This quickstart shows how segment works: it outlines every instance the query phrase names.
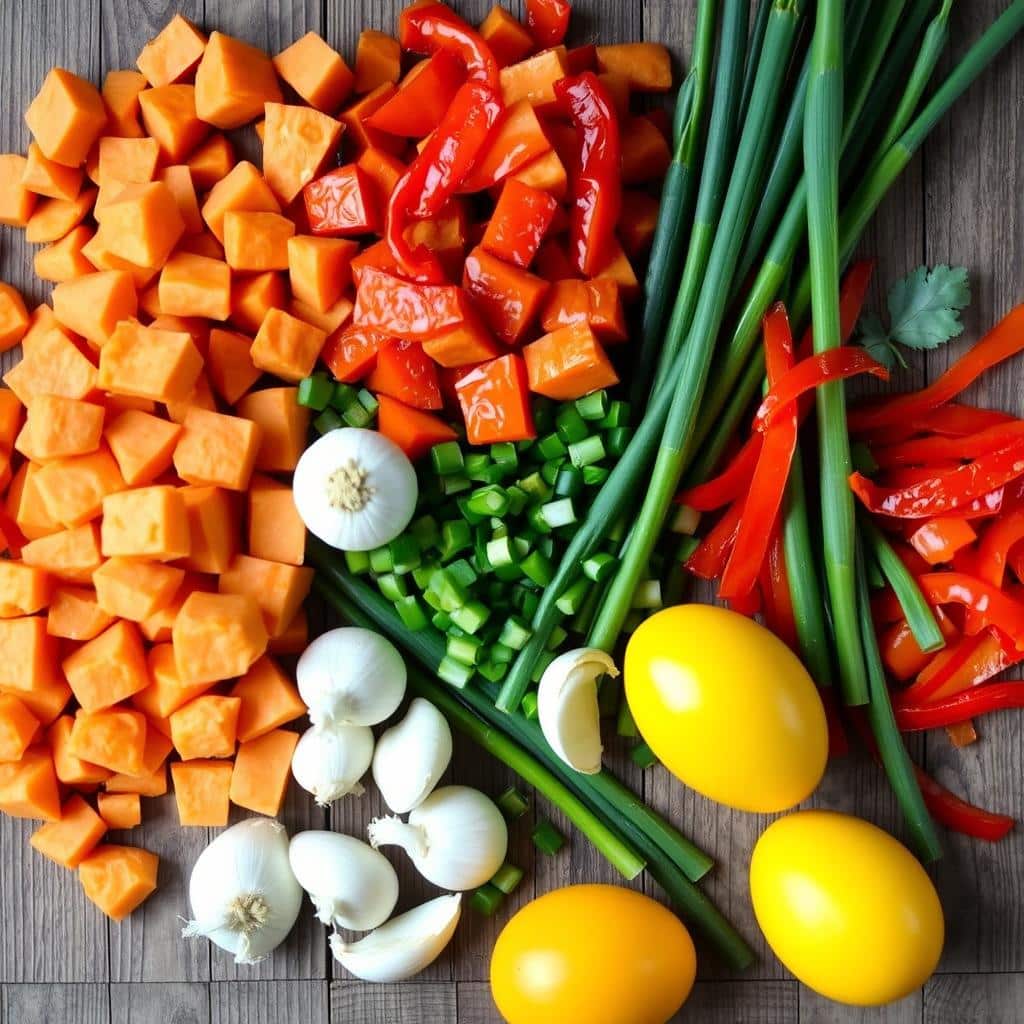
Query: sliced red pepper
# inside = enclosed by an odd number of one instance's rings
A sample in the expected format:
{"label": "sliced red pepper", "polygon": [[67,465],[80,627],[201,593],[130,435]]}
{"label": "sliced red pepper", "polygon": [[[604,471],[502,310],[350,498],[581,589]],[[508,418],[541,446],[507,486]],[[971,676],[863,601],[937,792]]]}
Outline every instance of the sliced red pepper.
{"label": "sliced red pepper", "polygon": [[744,594],[736,598],[728,599],[726,603],[731,610],[747,617],[752,618],[763,610],[762,597],[759,587],[755,582],[754,587]]}
{"label": "sliced red pepper", "polygon": [[481,246],[498,258],[525,269],[530,265],[551,225],[559,203],[548,194],[514,179],[506,181],[481,241]]}
{"label": "sliced red pepper", "polygon": [[466,69],[458,55],[449,50],[441,49],[410,71],[400,85],[396,93],[366,119],[366,125],[397,136],[421,139],[437,128],[456,93],[466,78]]}
{"label": "sliced red pepper", "polygon": [[367,387],[376,393],[386,394],[412,407],[425,410],[440,410],[443,406],[437,364],[425,353],[420,345],[414,342],[391,339],[379,347],[375,368],[367,379]]}
{"label": "sliced red pepper", "polygon": [[[900,695],[900,703],[921,704],[943,699],[970,688],[986,683],[1011,666],[1024,660],[1024,656],[996,630],[991,629],[978,636],[966,637],[952,649],[942,652],[919,674],[915,683]],[[947,655],[945,659],[940,658],[943,653]]]}
{"label": "sliced red pepper", "polygon": [[468,299],[464,291],[456,285],[428,285],[408,282],[368,265],[362,269],[353,312],[353,323],[358,326],[375,328],[396,337],[412,339],[430,339],[465,320]]}
{"label": "sliced red pepper", "polygon": [[527,100],[522,100],[507,108],[488,144],[460,186],[459,192],[470,193],[487,190],[499,184],[551,150],[551,144],[542,128],[531,103]]}
{"label": "sliced red pepper", "polygon": [[518,354],[511,353],[480,365],[461,374],[456,385],[456,390],[465,421],[469,444],[481,444],[532,439],[537,435],[533,423],[525,362]]}
{"label": "sliced red pepper", "polygon": [[890,490],[881,487],[857,471],[850,476],[850,487],[869,511],[899,518],[923,518],[939,515],[960,514],[975,501],[981,501],[1010,482],[1024,475],[1024,438],[949,472],[929,478],[911,486]]}
{"label": "sliced red pepper", "polygon": [[[984,533],[976,551],[974,563],[974,573],[981,579],[998,587],[1002,587],[1011,549],[1024,538],[1024,509],[1016,508],[995,519]],[[967,615],[966,628],[968,633],[977,633],[981,627],[978,619],[970,610]]]}
{"label": "sliced red pepper", "polygon": [[399,16],[399,40],[403,49],[419,53],[432,54],[440,50],[447,50],[460,58],[471,80],[486,82],[495,90],[500,90],[499,66],[487,43],[473,27],[443,3],[425,3],[404,9]]}
{"label": "sliced red pepper", "polygon": [[354,236],[380,231],[382,220],[377,191],[371,178],[356,164],[348,164],[331,171],[308,183],[302,191],[310,231],[314,234],[335,237]]}
{"label": "sliced red pepper", "polygon": [[849,417],[850,430],[858,433],[871,431],[884,426],[905,423],[949,401],[965,389],[986,370],[1024,349],[1024,304],[1013,309],[961,358],[935,381],[920,391],[897,396],[871,405],[851,410]]}
{"label": "sliced red pepper", "polygon": [[571,4],[565,0],[525,0],[528,27],[538,45],[542,48],[549,48],[561,44],[567,34],[571,12]]}
{"label": "sliced red pepper", "polygon": [[828,382],[846,379],[865,373],[888,381],[889,371],[860,347],[839,347],[807,358],[798,363],[773,385],[764,398],[754,419],[754,429],[765,431],[783,410],[802,395]]}
{"label": "sliced red pepper", "polygon": [[610,259],[615,231],[621,208],[621,148],[618,122],[613,102],[607,90],[594,73],[589,71],[577,76],[565,77],[554,84],[555,97],[568,109],[577,132],[580,156],[573,180],[573,201],[570,220],[570,257],[577,270],[585,276],[593,276]]}
{"label": "sliced red pepper", "polygon": [[598,71],[596,44],[585,44],[580,46],[569,49],[566,54],[565,60],[567,73],[574,75],[587,71]]}
{"label": "sliced red pepper", "polygon": [[956,552],[977,540],[977,534],[966,519],[954,517],[931,519],[917,527],[909,538],[909,542],[928,564],[933,566],[951,561]]}
{"label": "sliced red pepper", "polygon": [[933,436],[908,440],[900,443],[871,449],[872,455],[881,468],[904,465],[926,465],[967,460],[996,451],[1024,437],[1024,420],[1012,420],[966,436]]}
{"label": "sliced red pepper", "polygon": [[913,420],[912,424],[916,432],[937,434],[960,437],[982,432],[990,428],[1013,422],[1017,419],[1009,414],[997,410],[980,408],[958,404],[949,404],[941,406],[925,413]]}
{"label": "sliced red pepper", "polygon": [[379,347],[389,339],[390,335],[372,328],[350,325],[330,335],[321,353],[321,358],[337,381],[351,383],[361,380],[372,370],[375,364]]}
{"label": "sliced red pepper", "polygon": [[[841,284],[839,300],[841,342],[846,345],[860,317],[874,269],[874,260],[859,260],[850,267]],[[797,349],[797,357],[800,362],[814,354],[813,327],[809,325]]]}
{"label": "sliced red pepper", "polygon": [[[797,407],[793,400],[785,404],[788,411],[777,416],[765,434],[765,438],[748,491],[743,501],[741,524],[719,590],[719,596],[724,599],[733,599],[747,594],[754,585],[760,572],[783,498],[797,441],[798,424]],[[785,308],[777,303],[764,318],[764,345],[769,386],[773,388],[791,375],[795,356],[792,336]]]}
{"label": "sliced red pepper", "polygon": [[743,502],[737,499],[725,512],[684,563],[684,567],[692,574],[707,580],[717,579],[723,572],[738,531],[743,510]]}
{"label": "sliced red pepper", "polygon": [[524,270],[506,263],[479,247],[467,255],[463,269],[463,286],[473,299],[475,305],[496,337],[510,346],[522,342],[538,318],[541,306],[550,286],[546,281]]}
{"label": "sliced red pepper", "polygon": [[710,480],[680,493],[676,500],[677,504],[690,506],[698,511],[710,511],[724,506],[747,492],[759,458],[765,435],[758,433],[753,433],[721,473]]}
{"label": "sliced red pepper", "polygon": [[968,836],[994,842],[1001,840],[1014,828],[1015,820],[1011,817],[983,809],[967,802],[949,791],[916,765],[915,772],[926,805],[932,817],[946,828]]}
{"label": "sliced red pepper", "polygon": [[759,586],[762,597],[762,610],[767,627],[794,651],[798,650],[798,638],[781,531],[776,523],[760,575]]}
{"label": "sliced red pepper", "polygon": [[1024,683],[1017,681],[998,683],[992,683],[966,690],[940,701],[922,705],[900,705],[895,710],[897,723],[901,731],[919,731],[943,727],[963,722],[981,715],[997,711],[1024,707]]}
{"label": "sliced red pepper", "polygon": [[958,604],[973,610],[980,618],[984,626],[995,627],[1008,636],[1017,649],[1024,650],[1024,603],[1013,598],[997,587],[984,581],[960,572],[924,573],[917,581],[927,601],[933,605]]}

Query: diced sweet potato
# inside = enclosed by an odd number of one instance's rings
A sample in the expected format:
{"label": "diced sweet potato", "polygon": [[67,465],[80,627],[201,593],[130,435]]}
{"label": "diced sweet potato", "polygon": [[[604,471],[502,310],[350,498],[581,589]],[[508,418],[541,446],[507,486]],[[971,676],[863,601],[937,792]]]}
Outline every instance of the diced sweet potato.
{"label": "diced sweet potato", "polygon": [[91,147],[106,125],[107,113],[100,93],[91,83],[63,68],[53,68],[46,77],[42,87],[31,103],[25,115],[25,120],[34,138],[47,158],[70,167],[78,167],[84,163]]}
{"label": "diced sweet potato", "polygon": [[230,695],[242,701],[238,722],[237,733],[240,742],[247,742],[305,715],[307,710],[301,699],[295,686],[276,663],[270,657],[263,657],[257,661],[230,691]]}
{"label": "diced sweet potato", "polygon": [[51,581],[47,572],[40,568],[11,560],[0,560],[0,618],[10,618],[31,615],[49,605],[51,593]]}
{"label": "diced sweet potato", "polygon": [[71,715],[65,714],[56,719],[47,730],[46,737],[52,751],[57,779],[65,785],[85,787],[102,783],[111,778],[112,774],[110,770],[83,760],[72,753],[70,743],[75,718]]}
{"label": "diced sweet potato", "polygon": [[181,490],[188,518],[190,538],[190,554],[180,562],[185,568],[204,573],[221,573],[227,569],[239,549],[239,529],[230,494],[220,487],[203,485],[185,487]]}
{"label": "diced sweet potato", "polygon": [[0,388],[0,446],[8,451],[12,448],[17,435],[23,421],[24,408],[12,390]]}
{"label": "diced sweet potato", "polygon": [[48,462],[56,459],[88,454],[98,449],[102,438],[104,411],[102,406],[54,395],[39,395],[32,400],[25,425],[16,441],[15,447],[22,454],[36,462]]}
{"label": "diced sweet potato", "polygon": [[169,716],[174,747],[184,761],[200,758],[231,758],[235,750],[237,725],[241,702],[239,698],[210,695],[205,695],[196,698]]}
{"label": "diced sweet potato", "polygon": [[171,769],[180,825],[187,826],[222,827],[228,825],[229,809],[229,795],[233,766],[230,761],[203,759],[198,759],[171,764]]}
{"label": "diced sweet potato", "polygon": [[190,596],[180,611],[172,633],[176,662],[180,678],[184,683],[213,682],[241,676],[266,650],[268,635],[258,603],[250,595],[225,593],[211,594],[197,592]]}
{"label": "diced sweet potato", "polygon": [[86,399],[96,388],[97,369],[60,329],[47,330],[34,340],[31,349],[25,351],[22,360],[4,375],[3,380],[23,405],[28,406],[36,394],[54,394],[77,399]]}
{"label": "diced sweet potato", "polygon": [[230,210],[225,213],[223,224],[223,239],[226,263],[235,271],[257,272],[288,269],[288,241],[295,233],[294,223],[288,218],[275,213]]}
{"label": "diced sweet potato", "polygon": [[235,155],[231,143],[223,134],[215,133],[193,152],[187,161],[195,188],[205,191],[211,189],[228,174],[235,165]]}
{"label": "diced sweet potato", "polygon": [[286,294],[283,275],[278,272],[270,271],[238,280],[233,281],[231,321],[242,330],[252,333],[258,332],[268,312],[285,304]]}
{"label": "diced sweet potato", "polygon": [[23,186],[22,181],[27,165],[26,157],[17,154],[0,154],[0,224],[25,228],[37,204],[37,195]]}
{"label": "diced sweet potato", "polygon": [[18,762],[0,763],[0,810],[14,817],[40,819],[47,821],[58,821],[60,817],[60,799],[53,758],[46,746],[37,745],[29,748]]}
{"label": "diced sweet potato", "polygon": [[129,409],[116,416],[105,428],[104,437],[118,465],[126,484],[133,487],[149,483],[171,467],[173,451],[181,432],[181,426],[139,410]]}
{"label": "diced sweet potato", "polygon": [[[25,564],[42,569],[58,579],[85,584],[91,580],[92,574],[102,561],[99,540],[99,532],[96,524],[88,523],[81,526],[55,532],[33,540],[22,548],[22,558]],[[76,614],[76,621],[89,622],[96,621],[91,617],[79,619]],[[70,639],[89,639],[82,635]]]}
{"label": "diced sweet potato", "polygon": [[74,200],[80,192],[84,175],[80,168],[66,166],[48,159],[37,144],[33,142],[29,145],[25,172],[22,181],[24,187],[41,196],[65,200]]}
{"label": "diced sweet potato", "polygon": [[225,573],[221,574],[218,585],[221,594],[249,595],[260,606],[269,635],[276,635],[284,630],[291,621],[308,594],[312,584],[313,569],[287,565],[239,554]]}
{"label": "diced sweet potato", "polygon": [[214,585],[204,577],[195,574],[187,573],[169,603],[140,622],[140,628],[145,638],[151,643],[162,644],[171,640],[173,626],[181,607],[190,595],[197,590],[211,592],[215,589]]}
{"label": "diced sweet potato", "polygon": [[60,587],[55,590],[49,606],[47,621],[47,630],[51,635],[77,641],[87,641],[96,637],[115,620],[100,607],[94,589],[75,587]]}
{"label": "diced sweet potato", "polygon": [[88,899],[113,921],[122,921],[156,890],[159,859],[155,854],[142,849],[111,844],[104,844],[82,861],[78,869],[80,882]]}
{"label": "diced sweet potato", "polygon": [[210,382],[214,390],[230,405],[235,405],[261,376],[261,371],[252,362],[250,355],[252,340],[245,335],[216,328],[210,331],[209,346],[206,367]]}
{"label": "diced sweet potato", "polygon": [[266,471],[290,471],[294,469],[305,447],[309,421],[309,409],[299,405],[296,399],[296,388],[280,387],[251,392],[237,403],[238,414],[259,425],[261,439],[255,462],[256,468]]}
{"label": "diced sweet potato", "polygon": [[107,825],[96,811],[80,796],[74,795],[62,806],[60,820],[44,824],[30,838],[30,844],[35,850],[61,866],[71,869],[78,867],[81,862],[97,845],[107,831]]}
{"label": "diced sweet potato", "polygon": [[523,60],[534,48],[533,38],[525,26],[497,3],[480,25],[480,33],[501,66],[507,66]]}
{"label": "diced sweet potato", "polygon": [[138,71],[125,69],[108,71],[101,92],[109,115],[105,134],[121,137],[141,137],[143,133],[139,121],[139,95],[147,86],[146,78]]}
{"label": "diced sweet potato", "polygon": [[306,103],[320,111],[327,112],[336,111],[352,91],[354,75],[340,55],[325,42],[321,36],[314,32],[309,32],[273,58],[273,64],[278,74]]}
{"label": "diced sweet potato", "polygon": [[59,240],[36,251],[33,257],[33,268],[36,276],[42,280],[57,283],[78,279],[94,272],[96,268],[89,260],[83,250],[96,234],[93,229],[86,225],[78,225]]}
{"label": "diced sweet potato", "polygon": [[603,72],[612,72],[623,75],[627,80],[631,89],[640,92],[665,92],[672,87],[671,61],[668,50],[661,44],[644,42],[596,46],[598,68]]}
{"label": "diced sweet potato", "polygon": [[546,335],[525,347],[523,353],[528,373],[530,390],[557,400],[573,400],[596,390],[617,384],[618,378],[602,347],[586,322],[571,325]]}
{"label": "diced sweet potato", "polygon": [[206,43],[206,36],[180,14],[175,14],[165,27],[152,39],[144,45],[137,59],[137,66],[152,86],[163,86],[180,80],[195,68],[202,56]]}
{"label": "diced sweet potato", "polygon": [[30,462],[24,462],[11,481],[6,500],[6,505],[9,512],[15,519],[16,524],[26,538],[33,540],[47,537],[60,531],[62,526],[47,511],[37,487],[37,480],[42,467]]}
{"label": "diced sweet potato", "polygon": [[326,340],[325,332],[278,309],[271,309],[266,315],[253,343],[251,353],[253,363],[258,367],[287,380],[298,381],[312,372],[317,358]]}
{"label": "diced sweet potato", "polygon": [[83,247],[82,252],[96,270],[109,271],[121,271],[129,275],[136,289],[146,289],[159,273],[160,267],[145,267],[125,259],[113,252],[108,245],[108,236],[98,229]]}
{"label": "diced sweet potato", "polygon": [[135,711],[112,708],[93,712],[78,710],[69,739],[69,750],[76,757],[118,773],[133,775],[144,775],[146,734],[147,726],[145,716]]}
{"label": "diced sweet potato", "polygon": [[148,797],[156,797],[165,795],[168,789],[167,780],[167,768],[165,764],[149,775],[134,776],[122,774],[116,774],[110,777],[105,783],[106,792],[136,794]]}
{"label": "diced sweet potato", "polygon": [[127,558],[114,557],[107,560],[92,575],[100,607],[111,614],[132,622],[138,622],[153,615],[172,600],[184,577],[185,570],[153,562],[140,562]]}
{"label": "diced sweet potato", "polygon": [[300,608],[294,619],[279,636],[271,638],[268,647],[268,652],[275,655],[301,654],[309,644],[309,632],[308,617],[304,608]]}
{"label": "diced sweet potato", "polygon": [[188,556],[190,549],[189,528],[185,503],[180,490],[171,486],[153,486],[131,490],[108,496],[103,502],[103,519],[101,529],[101,549],[105,557],[119,556],[167,561]]}
{"label": "diced sweet potato", "polygon": [[309,235],[296,235],[288,240],[287,247],[289,276],[293,297],[320,312],[326,311],[340,298],[350,274],[351,259],[358,250],[358,243],[352,239],[332,238]]}
{"label": "diced sweet potato", "polygon": [[29,709],[43,727],[47,727],[59,717],[71,699],[72,695],[70,688],[62,679],[54,677],[50,681],[30,692],[20,692],[16,695]]}
{"label": "diced sweet potato", "polygon": [[341,296],[332,305],[322,312],[317,310],[312,306],[298,299],[293,300],[289,312],[298,319],[323,331],[325,335],[329,335],[340,329],[351,317],[354,306],[353,300],[345,296]]}
{"label": "diced sweet potato", "polygon": [[[118,621],[94,639],[84,644],[66,658],[62,664],[64,674],[82,708],[89,712],[110,708],[145,688],[149,683],[144,650],[137,627],[132,622]],[[126,771],[130,774],[139,774],[141,770],[134,770],[110,766],[116,771]],[[86,760],[94,760],[83,754]]]}
{"label": "diced sweet potato", "polygon": [[146,713],[151,718],[166,719],[181,707],[202,694],[212,686],[211,682],[184,684],[178,676],[173,647],[170,643],[161,643],[151,648],[147,660],[151,684],[131,697],[133,705]]}
{"label": "diced sweet potato", "polygon": [[259,426],[248,419],[193,408],[186,414],[183,432],[174,451],[173,461],[178,475],[189,483],[219,486],[234,490],[244,490],[250,478],[259,446],[261,432]]}
{"label": "diced sweet potato", "polygon": [[196,71],[196,107],[199,118],[221,129],[237,128],[261,115],[267,102],[280,102],[281,95],[273,65],[266,53],[236,38],[215,31],[211,35]]}
{"label": "diced sweet potato", "polygon": [[263,166],[265,178],[279,200],[286,205],[297,197],[304,186],[313,179],[337,148],[343,127],[341,123],[325,113],[307,106],[267,103],[265,107],[265,124],[263,142]]}
{"label": "diced sweet potato", "polygon": [[189,334],[155,327],[144,327],[135,321],[121,321],[101,350],[98,378],[99,386],[114,393],[147,398],[162,402],[186,400],[193,390],[202,368],[202,357]]}
{"label": "diced sweet potato", "polygon": [[25,704],[14,695],[4,693],[0,693],[0,762],[15,762],[20,760],[35,738],[40,728],[39,721]]}
{"label": "diced sweet potato", "polygon": [[229,211],[281,213],[280,207],[271,189],[255,166],[247,161],[241,161],[225,176],[212,187],[202,207],[202,215],[207,225],[220,242],[224,243],[224,218]]}
{"label": "diced sweet potato", "polygon": [[99,815],[103,820],[108,829],[122,831],[131,829],[141,824],[142,819],[140,794],[102,793],[97,795],[97,807]]}
{"label": "diced sweet potato", "polygon": [[115,461],[109,451],[102,448],[90,454],[55,460],[42,466],[34,478],[36,487],[49,517],[68,527],[82,525],[100,514],[104,496],[126,489],[125,484]]}
{"label": "diced sweet potato", "polygon": [[0,620],[0,688],[20,695],[44,687],[56,678],[56,645],[53,638],[46,633],[46,619],[38,616],[27,616]]}
{"label": "diced sweet potato", "polygon": [[159,294],[161,313],[182,316],[201,316],[216,320],[226,320],[230,313],[231,293],[231,270],[226,262],[190,254],[176,254],[166,263],[160,275]]}
{"label": "diced sweet potato", "polygon": [[374,30],[362,30],[357,45],[355,64],[354,91],[361,94],[369,93],[382,85],[398,82],[401,72],[401,52],[398,40],[382,32]]}
{"label": "diced sweet potato", "polygon": [[231,781],[230,794],[231,801],[238,806],[273,817],[280,813],[290,777],[291,759],[299,738],[297,733],[281,729],[277,729],[257,738],[241,744],[239,748]]}
{"label": "diced sweet potato", "polygon": [[160,153],[159,145],[154,138],[128,138],[104,137],[99,140],[99,174],[101,185],[101,195],[97,202],[97,209],[102,209],[119,194],[120,188],[130,183],[146,183],[154,180]]}
{"label": "diced sweet potato", "polygon": [[564,47],[555,47],[503,68],[500,73],[501,88],[505,104],[508,107],[525,98],[536,108],[543,110],[550,109],[555,106],[554,83],[567,75]]}
{"label": "diced sweet potato", "polygon": [[248,553],[258,558],[294,565],[303,565],[305,545],[305,526],[298,514],[292,493],[291,487],[268,476],[256,474],[251,480],[248,495]]}
{"label": "diced sweet potato", "polygon": [[52,298],[55,318],[66,328],[84,337],[97,346],[102,346],[113,332],[119,321],[134,317],[137,311],[137,295],[131,275],[124,271],[113,270],[93,273],[59,284],[54,288]]}
{"label": "diced sweet potato", "polygon": [[100,234],[111,251],[122,258],[144,267],[162,266],[184,232],[184,224],[173,194],[165,183],[159,182],[129,183],[103,208]]}
{"label": "diced sweet potato", "polygon": [[174,197],[185,226],[185,235],[179,243],[179,252],[181,243],[186,237],[204,234],[205,224],[202,219],[197,196],[190,169],[186,164],[175,164],[162,168],[156,178],[166,185]]}

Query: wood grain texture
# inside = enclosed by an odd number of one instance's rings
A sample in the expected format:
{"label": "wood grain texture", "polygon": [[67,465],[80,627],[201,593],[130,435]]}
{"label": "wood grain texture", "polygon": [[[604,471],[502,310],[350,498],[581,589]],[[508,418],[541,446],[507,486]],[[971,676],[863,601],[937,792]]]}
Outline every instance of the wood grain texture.
{"label": "wood grain texture", "polygon": [[210,1024],[210,987],[204,983],[180,983],[114,984],[110,987],[111,1024]]}
{"label": "wood grain texture", "polygon": [[0,1024],[107,1024],[110,1019],[109,989],[106,984],[86,983],[52,985],[34,984],[8,985],[0,987]]}
{"label": "wood grain texture", "polygon": [[329,1017],[329,994],[327,981],[279,981],[211,983],[210,988],[210,1024],[283,1024],[287,1022],[306,1024],[327,1024]]}
{"label": "wood grain texture", "polygon": [[1021,1018],[1024,1001],[1024,976],[1018,973],[994,973],[990,974],[955,974],[934,977],[924,988],[922,1024],[946,1024],[951,1021],[960,1024],[1016,1024]]}
{"label": "wood grain texture", "polygon": [[372,986],[336,981],[330,989],[331,1021],[372,1021],[381,1024],[434,1024],[441,1021],[455,1021],[457,1012],[457,988],[451,983],[431,982],[392,986]]}

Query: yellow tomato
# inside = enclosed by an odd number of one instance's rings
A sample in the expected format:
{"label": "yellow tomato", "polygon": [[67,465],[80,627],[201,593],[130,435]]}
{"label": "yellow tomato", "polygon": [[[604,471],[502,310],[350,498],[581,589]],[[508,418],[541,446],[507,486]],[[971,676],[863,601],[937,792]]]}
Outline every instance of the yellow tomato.
{"label": "yellow tomato", "polygon": [[628,703],[643,738],[669,770],[690,787],[719,802],[752,812],[777,812],[791,808],[812,793],[823,775],[827,759],[828,741],[824,711],[815,686],[797,657],[772,633],[745,616],[720,608],[695,603],[665,609],[646,620],[632,635],[625,654],[624,677]]}
{"label": "yellow tomato", "polygon": [[694,981],[696,961],[693,943],[684,925],[664,907],[640,892],[608,885],[576,885],[551,892],[526,905],[509,921],[498,938],[491,960],[491,990],[500,1013],[511,1024],[665,1024],[686,1000]]}
{"label": "yellow tomato", "polygon": [[926,872],[909,851],[890,835],[864,820],[837,813],[813,810],[796,813],[773,823],[761,836],[753,852],[749,877],[755,915],[770,947],[799,980],[829,998],[853,1005],[879,1005],[900,999],[921,986],[936,967],[943,947],[944,923],[938,896]]}

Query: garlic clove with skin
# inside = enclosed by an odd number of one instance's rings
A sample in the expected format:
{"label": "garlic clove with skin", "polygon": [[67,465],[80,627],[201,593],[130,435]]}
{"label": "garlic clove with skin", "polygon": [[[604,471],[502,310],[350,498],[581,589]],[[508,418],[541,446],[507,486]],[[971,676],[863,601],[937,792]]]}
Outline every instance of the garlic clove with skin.
{"label": "garlic clove with skin", "polygon": [[394,918],[356,942],[348,943],[338,934],[331,935],[330,946],[335,959],[354,976],[363,980],[378,983],[392,983],[407,979],[422,971],[438,957],[451,940],[461,915],[461,894],[438,897]]}
{"label": "garlic clove with skin", "polygon": [[545,670],[538,686],[537,697],[538,720],[545,738],[555,754],[573,769],[583,774],[598,774],[601,770],[602,744],[600,730],[600,711],[598,699],[598,682],[603,675],[618,676],[619,672],[612,658],[605,652],[595,648],[581,648],[566,652],[554,659]]}
{"label": "garlic clove with skin", "polygon": [[389,809],[396,814],[404,814],[416,807],[432,792],[450,763],[453,748],[451,731],[446,719],[436,707],[424,698],[416,697],[411,702],[404,718],[381,735],[374,750],[372,766],[373,779]]}
{"label": "garlic clove with skin", "polygon": [[329,724],[312,727],[303,734],[295,748],[292,760],[292,774],[298,784],[313,796],[319,806],[326,807],[347,794],[362,795],[364,791],[360,781],[370,766],[374,749],[373,731],[367,726]]}

